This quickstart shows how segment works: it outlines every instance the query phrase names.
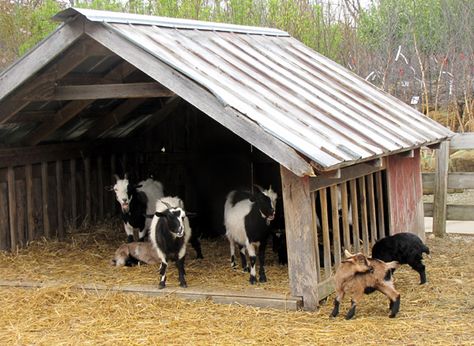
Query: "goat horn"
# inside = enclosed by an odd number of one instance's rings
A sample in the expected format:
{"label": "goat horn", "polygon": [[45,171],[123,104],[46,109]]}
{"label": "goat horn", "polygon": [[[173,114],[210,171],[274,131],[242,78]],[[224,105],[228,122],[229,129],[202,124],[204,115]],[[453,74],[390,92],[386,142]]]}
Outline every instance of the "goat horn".
{"label": "goat horn", "polygon": [[124,175],[124,179],[127,179],[128,181],[128,175],[127,171]]}
{"label": "goat horn", "polygon": [[258,188],[259,191],[263,193],[264,189],[259,185],[257,184],[253,184],[254,186]]}
{"label": "goat horn", "polygon": [[116,174],[113,175],[113,176],[116,180],[116,181],[120,180],[120,177]]}
{"label": "goat horn", "polygon": [[354,255],[350,253],[346,248],[344,252],[345,254],[345,256],[349,258],[350,257],[354,256]]}
{"label": "goat horn", "polygon": [[162,201],[159,202],[163,203],[168,209],[171,208],[172,208],[171,205],[166,202]]}

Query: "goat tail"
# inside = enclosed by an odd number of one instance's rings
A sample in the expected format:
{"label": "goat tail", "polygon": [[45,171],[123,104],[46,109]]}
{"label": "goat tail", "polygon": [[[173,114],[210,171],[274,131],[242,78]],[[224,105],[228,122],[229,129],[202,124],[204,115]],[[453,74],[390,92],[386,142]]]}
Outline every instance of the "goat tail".
{"label": "goat tail", "polygon": [[430,252],[429,248],[425,245],[423,243],[422,254],[423,252],[426,253],[428,256],[430,253]]}

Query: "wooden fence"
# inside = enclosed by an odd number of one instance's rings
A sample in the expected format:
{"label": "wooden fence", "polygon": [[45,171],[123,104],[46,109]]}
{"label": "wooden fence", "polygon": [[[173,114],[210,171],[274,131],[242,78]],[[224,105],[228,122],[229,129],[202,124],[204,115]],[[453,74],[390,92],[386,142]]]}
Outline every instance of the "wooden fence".
{"label": "wooden fence", "polygon": [[441,144],[439,149],[436,150],[436,173],[423,173],[423,186],[424,190],[434,191],[434,199],[433,203],[425,203],[424,208],[425,216],[433,216],[433,231],[436,236],[444,236],[446,233],[446,220],[460,220],[465,221],[474,220],[474,204],[468,205],[447,205],[447,189],[474,189],[474,172],[458,172],[448,173],[449,159],[449,150],[474,149],[474,133],[457,134],[451,141],[447,141]]}

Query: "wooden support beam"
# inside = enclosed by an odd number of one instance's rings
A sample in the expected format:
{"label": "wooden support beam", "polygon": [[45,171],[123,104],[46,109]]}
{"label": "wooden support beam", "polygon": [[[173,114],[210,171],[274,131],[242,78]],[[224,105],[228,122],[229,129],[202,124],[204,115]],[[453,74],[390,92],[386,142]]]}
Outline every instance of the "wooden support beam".
{"label": "wooden support beam", "polygon": [[318,291],[317,286],[318,282],[316,270],[317,267],[315,229],[313,229],[311,192],[309,190],[309,181],[308,177],[300,178],[282,166],[281,165],[280,170],[282,181],[282,186],[285,214],[286,233],[288,250],[288,267],[291,291],[293,296],[299,296],[303,297],[304,308],[308,310],[314,310],[318,305]]}
{"label": "wooden support beam", "polygon": [[90,157],[86,157],[85,159],[84,157],[84,164],[85,186],[85,191],[86,213],[86,218],[90,221],[92,218],[92,206],[91,185],[91,166]]}
{"label": "wooden support beam", "polygon": [[25,144],[33,146],[38,144],[45,138],[46,138],[59,128],[78,114],[94,101],[91,100],[84,101],[70,102],[57,113],[55,119],[51,121],[43,123],[31,134],[27,138]]}
{"label": "wooden support beam", "polygon": [[103,191],[104,193],[103,172],[103,160],[101,156],[100,155],[97,159],[97,169],[98,199],[98,209],[99,219],[102,220],[104,216],[104,196]]}
{"label": "wooden support beam", "polygon": [[359,207],[358,195],[357,190],[356,179],[352,179],[349,183],[350,189],[351,203],[352,211],[353,229],[352,227],[353,241],[354,251],[359,253],[360,249],[359,225],[358,219],[359,221],[359,213],[358,211]]}
{"label": "wooden support beam", "polygon": [[[22,109],[28,105],[29,101],[25,101],[24,97],[37,93],[43,93],[52,90],[55,82],[64,76],[88,58],[91,50],[99,45],[90,39],[78,42],[68,49],[61,58],[54,64],[44,70],[41,75],[32,80],[17,92],[9,94],[0,104],[2,111],[0,115],[0,124],[7,122],[11,118]],[[28,63],[24,71],[18,71],[18,74],[22,74],[24,78],[31,78],[26,74],[36,72],[33,70],[28,70],[31,64],[35,65],[40,61],[44,61],[42,56],[36,61],[31,60],[31,55],[36,54],[36,50],[26,58],[19,61]],[[76,40],[80,36],[75,36],[63,42],[57,42],[63,46],[56,49],[65,49]],[[74,32],[74,36],[82,33],[82,27],[77,27]],[[0,91],[0,100],[5,96]],[[51,58],[54,58],[48,54],[45,55]],[[56,51],[55,56],[61,52]],[[45,66],[36,66],[42,68]],[[49,42],[49,39],[44,42]],[[14,70],[18,67],[15,66]]]}
{"label": "wooden support beam", "polygon": [[17,235],[17,208],[16,193],[15,176],[15,172],[13,167],[8,167],[8,173],[7,171],[8,179],[8,194],[9,216],[10,238],[10,248],[12,252],[16,251],[18,238]]}
{"label": "wooden support beam", "polygon": [[[50,135],[66,123],[73,118],[89,105],[93,103],[94,100],[82,100],[80,101],[74,101],[70,102],[62,109],[58,113],[54,120],[50,122],[44,123],[37,129],[31,134],[27,138],[27,144],[31,145],[35,145],[39,143]],[[123,71],[123,65],[129,65],[128,63],[123,62],[117,66],[106,74],[105,77],[113,74],[117,71]],[[131,69],[127,69],[126,72],[132,73],[135,70]]]}
{"label": "wooden support beam", "polygon": [[339,224],[338,193],[338,187],[334,185],[330,187],[331,203],[331,209],[333,230],[333,248],[332,248],[334,256],[334,265],[337,266],[341,261],[341,244]]}
{"label": "wooden support beam", "polygon": [[434,150],[440,149],[441,145],[441,142],[440,142],[433,144],[425,146],[428,148]]}
{"label": "wooden support beam", "polygon": [[183,101],[178,95],[167,100],[167,102],[159,110],[152,114],[149,120],[147,120],[145,133],[150,133],[161,123],[169,116],[175,112]]}
{"label": "wooden support beam", "polygon": [[[12,68],[5,71],[0,77],[0,83],[3,87],[0,91],[0,99],[2,99],[20,85],[30,78],[34,74],[44,67],[47,63],[51,61],[80,38],[84,31],[83,20],[79,19],[63,25],[49,36],[47,40],[44,41],[33,49],[30,53],[18,61]],[[68,64],[65,74],[71,70],[71,66],[77,66],[77,56],[76,60],[68,59],[63,63]],[[0,123],[7,117],[2,111]],[[60,68],[57,64],[49,69],[51,70]],[[29,89],[34,91],[34,87],[30,86]]]}
{"label": "wooden support beam", "polygon": [[50,95],[46,94],[34,94],[25,96],[23,100],[32,101],[47,101],[70,100],[86,100],[109,99],[147,98],[168,97],[175,95],[172,92],[157,83],[152,82],[150,83],[136,83],[114,84],[90,85],[79,85],[57,86],[52,90]]}
{"label": "wooden support beam", "polygon": [[438,237],[446,237],[446,215],[447,193],[448,170],[449,162],[449,142],[444,140],[436,153],[436,166],[435,187],[433,211],[433,233]]}
{"label": "wooden support beam", "polygon": [[58,236],[59,240],[63,240],[65,235],[64,226],[63,216],[64,206],[63,190],[62,189],[63,173],[62,160],[57,160],[55,165],[56,179],[56,186],[57,214],[57,218]]}
{"label": "wooden support beam", "polygon": [[341,177],[341,169],[337,169],[335,170],[329,171],[318,174],[318,178],[335,179],[340,179]]}
{"label": "wooden support beam", "polygon": [[33,165],[29,164],[25,166],[25,171],[26,193],[27,209],[28,231],[28,237],[27,241],[30,242],[36,237],[34,232],[35,228],[34,214],[33,195],[33,171],[32,166]]}
{"label": "wooden support beam", "polygon": [[70,187],[71,209],[71,213],[72,219],[71,221],[74,227],[78,226],[77,225],[77,216],[78,218],[77,210],[77,198],[76,177],[76,159],[72,158],[70,161]]}
{"label": "wooden support beam", "polygon": [[48,185],[48,162],[42,162],[41,167],[42,194],[43,221],[44,236],[49,239],[51,235],[51,230],[48,209],[48,196],[49,192]]}
{"label": "wooden support beam", "polygon": [[385,235],[385,196],[383,187],[382,183],[382,172],[376,172],[375,175],[376,192],[377,200],[377,211],[378,219],[377,217],[378,225],[378,239],[382,239]]}
{"label": "wooden support beam", "polygon": [[18,113],[5,122],[6,123],[20,123],[41,122],[49,121],[53,120],[56,115],[56,112],[50,111],[30,111],[26,112],[22,112]]}
{"label": "wooden support beam", "polygon": [[91,128],[80,137],[86,139],[93,139],[97,138],[107,130],[114,126],[119,124],[130,115],[133,111],[135,109],[146,101],[146,99],[131,99],[133,100],[128,100],[118,106],[112,111],[108,114],[98,119]]}

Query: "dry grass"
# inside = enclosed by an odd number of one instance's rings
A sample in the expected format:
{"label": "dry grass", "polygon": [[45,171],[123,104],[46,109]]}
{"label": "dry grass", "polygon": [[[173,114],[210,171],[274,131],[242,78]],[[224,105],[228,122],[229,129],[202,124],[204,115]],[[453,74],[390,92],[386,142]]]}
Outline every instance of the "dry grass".
{"label": "dry grass", "polygon": [[[0,339],[4,345],[34,345],[143,344],[234,345],[238,344],[313,345],[351,344],[356,345],[474,345],[474,264],[471,258],[474,247],[474,238],[450,236],[446,239],[429,239],[428,244],[432,251],[432,259],[426,259],[428,285],[418,286],[418,274],[406,267],[396,272],[395,283],[402,296],[401,312],[395,319],[388,319],[388,303],[385,297],[378,293],[366,296],[358,309],[355,320],[346,321],[341,317],[330,319],[331,304],[324,305],[316,312],[285,312],[276,310],[237,306],[218,305],[205,301],[194,302],[177,299],[171,296],[158,298],[116,293],[88,293],[70,289],[70,284],[95,282],[108,284],[127,283],[157,283],[156,268],[113,268],[107,264],[118,242],[116,238],[96,230],[95,234],[74,235],[74,244],[60,244],[53,242],[38,243],[14,255],[2,254],[0,260],[0,275],[2,279],[59,280],[69,283],[59,287],[26,290],[15,288],[1,289]],[[232,271],[228,266],[228,250],[225,241],[205,242],[205,262],[189,261],[187,276],[190,287],[205,284],[211,287],[215,284],[234,289],[247,289],[247,275]],[[287,292],[286,269],[269,263],[269,284],[259,285],[262,290]],[[177,285],[174,267],[169,278],[170,285]],[[341,311],[345,313],[350,303],[344,300]]]}

